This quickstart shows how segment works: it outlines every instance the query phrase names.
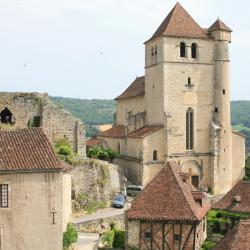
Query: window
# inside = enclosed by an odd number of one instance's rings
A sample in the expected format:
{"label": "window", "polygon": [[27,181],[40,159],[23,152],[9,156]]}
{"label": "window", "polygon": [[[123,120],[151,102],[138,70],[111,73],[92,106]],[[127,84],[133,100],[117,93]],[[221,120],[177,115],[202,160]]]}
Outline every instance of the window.
{"label": "window", "polygon": [[187,112],[186,113],[186,149],[189,150],[193,150],[193,110],[192,108],[188,108]]}
{"label": "window", "polygon": [[117,145],[117,151],[120,155],[120,142],[118,142]]}
{"label": "window", "polygon": [[183,42],[181,42],[180,45],[180,57],[186,57],[186,44]]}
{"label": "window", "polygon": [[154,48],[152,46],[151,51],[151,56],[154,56]]}
{"label": "window", "polygon": [[154,49],[155,53],[153,54],[157,55],[158,53],[157,46],[155,46],[155,51]]}
{"label": "window", "polygon": [[217,113],[218,113],[218,107],[215,107],[214,111]]}
{"label": "window", "polygon": [[179,241],[180,239],[180,235],[178,234],[174,234],[174,239],[175,241]]}
{"label": "window", "polygon": [[157,151],[155,149],[153,152],[153,161],[157,161],[158,159],[157,155]]}
{"label": "window", "polygon": [[226,93],[226,90],[224,88],[223,90],[223,95],[227,94]]}
{"label": "window", "polygon": [[192,84],[191,83],[191,79],[192,78],[188,77],[188,85],[191,86]]}
{"label": "window", "polygon": [[0,207],[5,208],[9,207],[8,206],[8,184],[1,184],[0,187]]}
{"label": "window", "polygon": [[55,223],[56,225],[55,216],[56,212],[54,211],[51,212],[52,218],[52,222],[50,223],[54,225]]}
{"label": "window", "polygon": [[133,111],[129,111],[128,113],[128,117],[134,116],[133,115]]}
{"label": "window", "polygon": [[146,232],[144,233],[144,237],[146,240],[150,240],[151,238],[151,232]]}
{"label": "window", "polygon": [[191,57],[193,58],[197,58],[197,45],[194,43],[192,43],[191,48]]}

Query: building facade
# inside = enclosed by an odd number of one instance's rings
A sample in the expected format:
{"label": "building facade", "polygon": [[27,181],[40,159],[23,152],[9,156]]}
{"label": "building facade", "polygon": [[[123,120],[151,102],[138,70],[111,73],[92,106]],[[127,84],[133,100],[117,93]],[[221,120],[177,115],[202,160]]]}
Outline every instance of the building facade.
{"label": "building facade", "polygon": [[0,250],[62,250],[63,246],[63,233],[66,229],[67,223],[71,221],[71,179],[70,168],[61,162],[55,155],[48,139],[40,128],[32,128],[13,131],[0,131],[0,230]]}
{"label": "building facade", "polygon": [[119,152],[122,156],[115,161],[126,168],[128,178],[134,182],[145,186],[167,161],[176,161],[183,172],[191,175],[192,182],[196,187],[208,190],[212,189],[215,195],[225,193],[244,176],[245,152],[245,137],[232,131],[230,113],[230,79],[229,68],[230,64],[229,51],[229,44],[231,40],[231,29],[218,19],[210,28],[202,29],[178,2],[151,38],[145,42],[145,76],[139,77],[117,98],[117,109],[114,127],[100,134],[99,139],[104,139],[112,149]]}
{"label": "building facade", "polygon": [[0,129],[22,129],[30,127],[42,127],[48,138],[54,143],[60,139],[65,138],[70,144],[74,152],[75,152],[81,156],[86,156],[86,148],[85,129],[84,125],[80,120],[75,118],[69,113],[52,103],[48,95],[49,94],[29,93],[14,93],[0,92]]}

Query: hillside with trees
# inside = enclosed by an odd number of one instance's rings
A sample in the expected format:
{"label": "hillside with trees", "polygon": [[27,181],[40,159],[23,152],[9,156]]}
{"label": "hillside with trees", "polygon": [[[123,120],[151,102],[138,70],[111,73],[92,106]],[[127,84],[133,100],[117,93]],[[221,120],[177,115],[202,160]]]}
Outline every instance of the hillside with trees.
{"label": "hillside with trees", "polygon": [[[114,100],[110,100],[92,99],[93,100],[56,97],[51,97],[53,102],[57,105],[67,110],[80,119],[86,124],[87,132],[88,137],[95,135],[98,131],[98,130],[94,125],[109,124],[113,124],[113,115],[116,109],[116,103]],[[231,105],[232,109],[232,124],[234,129],[243,134],[247,136],[246,145],[248,152],[250,152],[250,101],[233,101]]]}

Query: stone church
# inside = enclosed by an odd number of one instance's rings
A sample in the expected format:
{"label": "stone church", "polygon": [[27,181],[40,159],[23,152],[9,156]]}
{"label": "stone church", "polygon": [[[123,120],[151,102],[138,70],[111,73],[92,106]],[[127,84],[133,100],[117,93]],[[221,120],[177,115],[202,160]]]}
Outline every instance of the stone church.
{"label": "stone church", "polygon": [[245,154],[245,137],[237,132],[232,131],[230,113],[230,72],[229,43],[231,43],[231,29],[220,20],[216,20],[209,28],[201,28],[183,7],[178,2],[150,39],[145,42],[145,76],[137,77],[127,89],[117,98],[117,109],[114,126],[110,129],[101,133],[98,138],[104,141],[114,150],[120,152],[120,157],[115,162],[125,167],[129,179],[135,183],[145,185],[153,178],[167,161],[176,161],[183,173],[188,173],[194,186],[204,190],[211,190],[215,194],[221,194],[225,193],[244,176]]}

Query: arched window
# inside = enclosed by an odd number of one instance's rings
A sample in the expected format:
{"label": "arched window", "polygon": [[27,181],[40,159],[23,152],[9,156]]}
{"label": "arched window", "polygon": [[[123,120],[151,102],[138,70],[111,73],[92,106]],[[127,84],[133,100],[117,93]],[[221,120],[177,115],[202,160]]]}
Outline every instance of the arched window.
{"label": "arched window", "polygon": [[12,124],[15,123],[15,119],[13,115],[8,108],[5,108],[5,109],[1,111],[0,115],[0,119],[1,123],[8,123]]}
{"label": "arched window", "polygon": [[186,149],[189,150],[193,150],[193,131],[194,123],[193,121],[194,117],[193,110],[192,108],[188,108],[187,112],[186,113]]}
{"label": "arched window", "polygon": [[186,44],[183,42],[181,42],[180,45],[180,57],[186,57]]}
{"label": "arched window", "polygon": [[191,48],[191,57],[193,58],[197,58],[197,44],[196,43],[192,43]]}
{"label": "arched window", "polygon": [[158,160],[157,151],[155,149],[153,152],[153,161],[157,161]]}

